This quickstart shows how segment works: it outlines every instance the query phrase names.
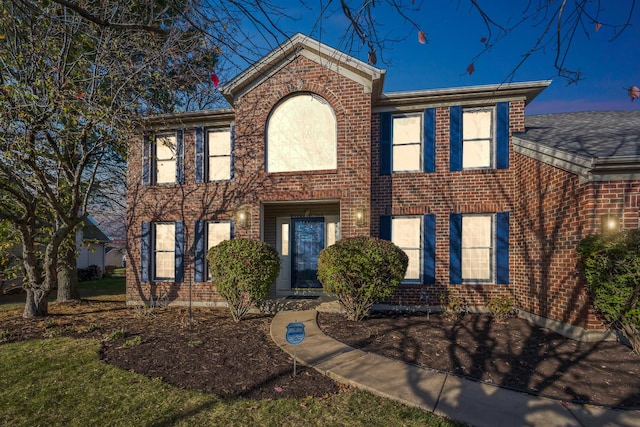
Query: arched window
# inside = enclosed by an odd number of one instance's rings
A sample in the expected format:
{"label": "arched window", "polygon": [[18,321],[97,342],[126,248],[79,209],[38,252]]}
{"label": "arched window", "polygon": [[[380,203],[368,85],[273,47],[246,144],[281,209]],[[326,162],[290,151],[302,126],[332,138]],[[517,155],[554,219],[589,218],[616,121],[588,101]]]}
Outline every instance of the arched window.
{"label": "arched window", "polygon": [[267,124],[267,134],[266,167],[268,172],[306,171],[332,169],[337,169],[337,141],[336,118],[333,110],[326,100],[314,94],[305,93],[292,96],[279,103],[272,111]]}

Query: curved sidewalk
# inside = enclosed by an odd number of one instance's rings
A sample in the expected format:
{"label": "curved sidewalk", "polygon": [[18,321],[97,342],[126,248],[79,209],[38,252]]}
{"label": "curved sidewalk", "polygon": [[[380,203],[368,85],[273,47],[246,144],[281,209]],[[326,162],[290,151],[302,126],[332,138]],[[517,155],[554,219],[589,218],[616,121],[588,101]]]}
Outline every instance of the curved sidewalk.
{"label": "curved sidewalk", "polygon": [[567,404],[559,401],[521,393],[496,386],[477,382],[419,367],[353,348],[324,335],[317,326],[317,310],[279,311],[271,322],[271,337],[286,352],[293,355],[293,346],[286,342],[286,326],[291,322],[303,322],[305,326],[305,340],[296,347],[297,362],[311,367],[341,383],[350,384],[378,395],[479,427],[542,426],[546,427],[563,426],[594,427],[609,426],[640,427],[640,411],[622,411],[587,405]]}

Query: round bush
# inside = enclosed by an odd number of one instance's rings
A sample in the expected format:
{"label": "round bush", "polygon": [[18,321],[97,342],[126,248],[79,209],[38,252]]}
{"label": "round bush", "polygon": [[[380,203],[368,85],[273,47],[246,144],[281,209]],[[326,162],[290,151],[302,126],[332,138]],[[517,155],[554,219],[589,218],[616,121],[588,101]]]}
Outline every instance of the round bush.
{"label": "round bush", "polygon": [[247,239],[226,240],[211,248],[207,255],[212,281],[216,284],[218,293],[227,300],[234,320],[239,321],[245,316],[252,304],[260,305],[269,293],[270,288],[277,278],[280,270],[280,260],[275,249],[264,242]]}
{"label": "round bush", "polygon": [[362,320],[368,313],[372,305],[381,299],[391,296],[404,277],[408,264],[408,258],[404,251],[391,242],[371,237],[357,237],[342,239],[335,244],[321,251],[318,261],[318,278],[327,292],[335,293],[339,301],[346,311],[348,317],[352,320]]}

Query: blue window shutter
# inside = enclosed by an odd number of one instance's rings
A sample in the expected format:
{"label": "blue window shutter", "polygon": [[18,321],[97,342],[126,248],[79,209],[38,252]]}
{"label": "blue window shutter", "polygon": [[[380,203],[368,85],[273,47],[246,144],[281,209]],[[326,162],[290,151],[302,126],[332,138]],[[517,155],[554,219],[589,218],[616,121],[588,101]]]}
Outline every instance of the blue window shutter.
{"label": "blue window shutter", "polygon": [[234,238],[234,221],[232,220],[231,219],[229,223],[230,227],[230,240]]}
{"label": "blue window shutter", "polygon": [[496,214],[496,246],[495,250],[496,254],[496,284],[508,284],[510,279],[509,270],[509,220],[510,216],[509,212],[500,212]]}
{"label": "blue window shutter", "polygon": [[202,220],[196,220],[194,230],[194,282],[204,282],[205,274],[204,268],[205,264],[205,222]]}
{"label": "blue window shutter", "polygon": [[204,183],[204,127],[196,127],[195,130],[195,183]]}
{"label": "blue window shutter", "polygon": [[231,143],[230,150],[231,155],[230,158],[230,179],[232,180],[234,179],[235,169],[235,124],[231,124],[230,129],[230,145]]}
{"label": "blue window shutter", "polygon": [[151,138],[148,134],[143,137],[142,156],[142,185],[151,185]]}
{"label": "blue window shutter", "polygon": [[384,240],[391,241],[392,221],[392,217],[389,215],[380,215],[380,221],[379,238]]}
{"label": "blue window shutter", "polygon": [[450,261],[450,284],[462,284],[462,274],[461,270],[462,252],[461,240],[462,236],[462,214],[450,214],[450,245],[449,249]]}
{"label": "blue window shutter", "polygon": [[176,181],[179,185],[184,183],[184,130],[181,129],[176,132]]}
{"label": "blue window shutter", "polygon": [[423,218],[423,234],[422,238],[423,264],[423,271],[422,284],[435,284],[436,254],[436,214],[426,214]]}
{"label": "blue window shutter", "polygon": [[141,264],[141,269],[140,278],[142,282],[148,282],[150,278],[150,270],[151,248],[151,222],[142,222],[141,243],[141,250],[140,254]]}
{"label": "blue window shutter", "polygon": [[380,174],[385,175],[391,174],[392,148],[391,140],[392,126],[392,117],[390,112],[384,112],[380,114]]}
{"label": "blue window shutter", "polygon": [[462,121],[463,111],[461,106],[450,106],[450,171],[458,171],[462,170],[462,137],[463,133],[462,128]]}
{"label": "blue window shutter", "polygon": [[175,224],[175,282],[182,282],[184,278],[184,222],[178,220]]}
{"label": "blue window shutter", "polygon": [[436,128],[436,108],[428,108],[424,110],[424,139],[423,137],[424,144],[423,151],[424,155],[423,164],[424,172],[435,172],[435,150]]}
{"label": "blue window shutter", "polygon": [[510,127],[509,120],[509,102],[501,102],[497,104],[496,137],[496,168],[501,169],[509,168],[509,131]]}

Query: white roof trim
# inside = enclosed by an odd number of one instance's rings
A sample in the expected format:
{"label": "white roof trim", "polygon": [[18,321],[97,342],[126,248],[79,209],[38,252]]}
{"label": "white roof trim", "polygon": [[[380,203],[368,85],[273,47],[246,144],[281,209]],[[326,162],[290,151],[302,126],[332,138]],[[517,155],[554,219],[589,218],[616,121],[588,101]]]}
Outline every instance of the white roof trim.
{"label": "white roof trim", "polygon": [[604,158],[590,158],[541,144],[521,139],[514,135],[513,139],[514,151],[571,173],[578,175],[580,183],[603,181],[640,180],[640,156],[624,156]]}
{"label": "white roof trim", "polygon": [[581,180],[587,177],[591,164],[591,159],[546,146],[521,139],[514,135],[513,137],[514,151],[553,166],[580,176]]}
{"label": "white roof trim", "polygon": [[370,93],[376,91],[381,91],[382,81],[386,71],[372,66],[307,36],[297,33],[289,39],[220,88],[221,93],[233,104],[244,94],[273,75],[298,56],[303,56],[323,66],[359,83],[363,84],[365,93]]}

